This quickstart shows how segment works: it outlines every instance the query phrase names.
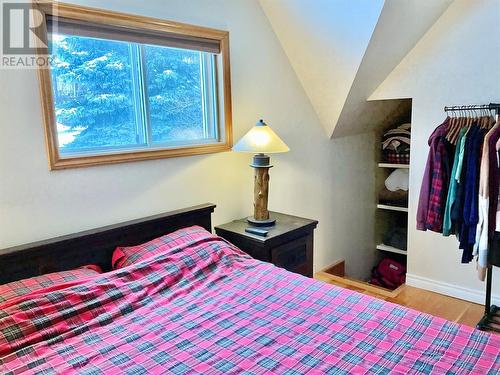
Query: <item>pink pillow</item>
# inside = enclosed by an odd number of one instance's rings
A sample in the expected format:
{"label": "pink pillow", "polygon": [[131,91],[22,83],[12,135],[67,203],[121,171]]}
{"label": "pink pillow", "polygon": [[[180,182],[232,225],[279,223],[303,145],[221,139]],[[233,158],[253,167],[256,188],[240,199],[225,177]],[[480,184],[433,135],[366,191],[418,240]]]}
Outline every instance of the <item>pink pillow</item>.
{"label": "pink pillow", "polygon": [[211,233],[199,226],[193,226],[181,229],[166,235],[157,238],[145,243],[136,246],[124,247],[117,247],[113,253],[112,258],[112,265],[113,269],[119,269],[141,261],[148,258],[162,253],[180,245],[184,245],[206,238],[215,237]]}
{"label": "pink pillow", "polygon": [[9,283],[0,285],[0,303],[7,301],[7,300],[22,296],[31,292],[64,283],[94,276],[103,272],[100,267],[96,265],[87,265],[77,269],[46,274]]}

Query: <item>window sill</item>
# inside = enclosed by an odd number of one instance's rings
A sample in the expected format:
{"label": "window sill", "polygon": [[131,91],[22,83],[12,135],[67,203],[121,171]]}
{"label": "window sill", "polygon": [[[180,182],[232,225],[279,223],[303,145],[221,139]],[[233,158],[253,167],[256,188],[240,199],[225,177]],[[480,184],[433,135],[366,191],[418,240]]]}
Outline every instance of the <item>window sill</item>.
{"label": "window sill", "polygon": [[59,170],[63,169],[85,167],[139,161],[198,155],[230,151],[232,145],[228,142],[226,143],[210,144],[206,145],[157,150],[137,151],[125,152],[112,154],[88,156],[68,157],[61,157],[58,155],[50,155],[49,162],[50,170]]}

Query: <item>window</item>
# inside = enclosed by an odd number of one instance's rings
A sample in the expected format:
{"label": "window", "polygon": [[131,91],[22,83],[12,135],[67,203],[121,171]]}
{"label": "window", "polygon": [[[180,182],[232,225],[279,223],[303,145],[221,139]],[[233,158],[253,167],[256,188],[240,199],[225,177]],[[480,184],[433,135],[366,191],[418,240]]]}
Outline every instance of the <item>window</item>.
{"label": "window", "polygon": [[54,169],[224,151],[231,148],[231,112],[228,45],[228,32],[85,8],[56,4],[57,12],[45,9],[48,42],[51,59],[50,67],[39,71],[50,167]]}

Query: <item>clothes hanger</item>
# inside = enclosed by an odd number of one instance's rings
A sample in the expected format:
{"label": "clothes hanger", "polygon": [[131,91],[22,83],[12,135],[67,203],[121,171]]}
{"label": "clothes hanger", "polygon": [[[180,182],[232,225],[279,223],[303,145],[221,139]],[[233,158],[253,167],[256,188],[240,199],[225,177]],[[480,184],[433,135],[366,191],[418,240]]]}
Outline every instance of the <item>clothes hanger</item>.
{"label": "clothes hanger", "polygon": [[[446,136],[446,139],[451,142],[456,131],[456,130],[460,125],[461,121],[461,117],[458,117],[456,111],[454,111],[456,110],[452,111],[452,116],[453,116],[448,128]],[[459,116],[460,116],[460,112],[459,111]]]}
{"label": "clothes hanger", "polygon": [[451,116],[448,115],[449,121],[448,125],[447,125],[445,138],[449,141],[451,139],[451,135],[455,126],[456,126],[458,120],[456,116],[456,112],[455,111],[451,111]]}
{"label": "clothes hanger", "polygon": [[488,113],[488,110],[486,109],[484,109],[484,121],[485,127],[489,129],[490,127],[490,117]]}
{"label": "clothes hanger", "polygon": [[[449,142],[450,138],[450,135],[456,120],[455,117],[455,111],[451,111],[446,114],[446,118],[448,118],[450,119],[447,126],[446,127],[446,132],[445,137]],[[451,112],[451,116],[450,114]]]}
{"label": "clothes hanger", "polygon": [[477,123],[474,110],[471,108],[474,106],[470,105],[468,107],[469,118],[468,123],[467,125],[469,129],[471,127],[477,125]]}
{"label": "clothes hanger", "polygon": [[494,127],[497,123],[498,125],[498,119],[496,119],[494,113],[493,109],[489,109],[489,125],[490,129]]}
{"label": "clothes hanger", "polygon": [[464,127],[467,131],[467,133],[473,124],[474,120],[473,113],[471,109],[471,106],[462,106],[464,115],[460,126],[458,130],[454,135],[453,140],[453,145],[457,143],[460,132]]}
{"label": "clothes hanger", "polygon": [[476,111],[477,121],[478,125],[480,129],[485,129],[485,122],[484,109],[480,109]]}
{"label": "clothes hanger", "polygon": [[476,114],[471,105],[468,106],[469,120],[469,127],[471,126],[475,126],[477,125]]}
{"label": "clothes hanger", "polygon": [[492,124],[491,123],[491,116],[489,116],[488,111],[489,110],[485,109],[483,111],[483,122],[484,128],[489,129],[487,130],[491,129]]}
{"label": "clothes hanger", "polygon": [[484,129],[485,127],[485,118],[484,109],[481,109],[477,111],[478,120],[478,124],[480,128]]}
{"label": "clothes hanger", "polygon": [[468,116],[467,108],[466,106],[462,106],[461,108],[460,106],[460,117],[458,120],[457,125],[454,129],[451,135],[450,142],[455,145],[456,145],[461,129],[468,125],[470,119]]}
{"label": "clothes hanger", "polygon": [[456,116],[449,133],[447,138],[452,144],[453,142],[452,141],[454,137],[454,135],[458,128],[459,128],[462,121],[462,115],[460,110],[458,110],[458,114],[454,110],[454,115]]}

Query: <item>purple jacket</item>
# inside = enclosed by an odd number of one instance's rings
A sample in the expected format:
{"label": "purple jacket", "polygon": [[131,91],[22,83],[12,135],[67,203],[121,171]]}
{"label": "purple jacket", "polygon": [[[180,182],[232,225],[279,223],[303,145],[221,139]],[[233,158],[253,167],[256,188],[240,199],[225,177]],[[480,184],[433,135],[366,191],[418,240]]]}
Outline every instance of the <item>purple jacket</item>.
{"label": "purple jacket", "polygon": [[436,128],[429,138],[428,143],[430,148],[422,182],[417,213],[417,230],[427,231],[427,220],[428,212],[434,165],[435,163],[437,150],[442,137],[446,136],[446,130],[450,119],[448,116],[443,123]]}

